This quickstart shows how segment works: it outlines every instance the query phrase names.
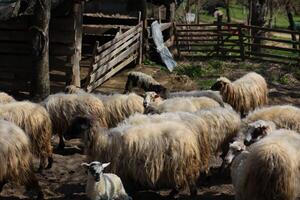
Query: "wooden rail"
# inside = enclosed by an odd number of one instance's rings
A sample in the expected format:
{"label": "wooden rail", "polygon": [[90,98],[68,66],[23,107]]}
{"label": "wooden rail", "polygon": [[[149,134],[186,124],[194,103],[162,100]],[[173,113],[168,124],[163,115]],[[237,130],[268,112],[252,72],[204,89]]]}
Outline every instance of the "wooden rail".
{"label": "wooden rail", "polygon": [[119,71],[134,61],[135,61],[141,64],[142,58],[141,52],[142,46],[141,44],[142,40],[142,23],[139,23],[138,25],[130,29],[122,34],[117,36],[112,40],[100,46],[97,41],[94,47],[93,54],[87,81],[85,87],[88,92],[92,92],[94,90],[112,76]]}
{"label": "wooden rail", "polygon": [[[175,27],[176,46],[178,50],[178,54],[181,56],[185,56],[197,58],[198,57],[203,59],[212,57],[225,58],[238,58],[242,60],[248,59],[272,61],[282,63],[300,65],[300,32],[287,30],[265,28],[240,24],[224,23],[219,23],[217,22],[212,24],[176,24]],[[297,41],[292,40],[291,35],[296,35]],[[255,32],[259,32],[259,35],[251,35]]]}

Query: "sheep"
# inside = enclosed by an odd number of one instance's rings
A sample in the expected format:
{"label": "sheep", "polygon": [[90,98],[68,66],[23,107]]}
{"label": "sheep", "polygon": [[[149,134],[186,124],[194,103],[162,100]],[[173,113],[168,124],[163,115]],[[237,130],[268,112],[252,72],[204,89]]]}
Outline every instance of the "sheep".
{"label": "sheep", "polygon": [[170,92],[169,98],[180,97],[207,97],[212,99],[219,103],[223,108],[225,106],[222,98],[219,92],[218,91],[206,90],[194,90],[192,91],[184,91],[174,92]]}
{"label": "sheep", "polygon": [[274,122],[277,128],[278,128],[290,129],[300,133],[300,109],[294,106],[288,105],[278,105],[276,106],[272,106],[266,107],[259,109],[254,110],[253,112],[249,113],[243,121],[248,124],[259,120],[271,121]]}
{"label": "sheep", "polygon": [[[236,137],[240,129],[241,125],[241,120],[239,115],[235,111],[231,109],[227,109],[220,107],[216,107],[216,108],[200,110],[195,113],[176,112],[172,113],[167,113],[151,115],[145,115],[137,114],[130,117],[119,124],[121,126],[140,125],[148,123],[157,123],[162,122],[171,121],[179,123],[184,124],[197,135],[201,141],[206,140],[208,141],[210,152],[217,156],[222,153],[221,157],[224,158],[228,150],[228,145],[231,140]],[[201,147],[206,148],[203,144],[200,144]]]}
{"label": "sheep", "polygon": [[299,183],[300,185],[300,174],[299,170],[300,166],[300,155],[298,150],[300,143],[300,135],[296,132],[289,130],[281,129],[275,131],[268,136],[262,139],[258,142],[252,145],[246,158],[243,162],[244,162],[235,173],[240,175],[235,180],[235,190],[239,191],[236,196],[236,200],[260,200],[258,199],[271,200],[277,199],[284,200],[295,200],[300,193]]}
{"label": "sheep", "polygon": [[167,98],[169,93],[168,89],[163,86],[152,77],[148,75],[141,72],[131,72],[128,74],[128,78],[125,86],[125,90],[124,93],[131,92],[133,87],[137,87],[142,88],[145,92],[149,91],[153,91],[159,94],[164,98]]}
{"label": "sheep", "polygon": [[228,79],[224,77],[219,78],[216,83],[212,86],[211,90],[219,90],[222,96],[224,101],[232,106],[235,110],[241,114],[241,116],[245,116],[249,112],[253,110],[258,107],[265,106],[268,102],[268,91],[267,84],[264,78],[260,75],[254,72],[250,72],[236,81],[232,82]]}
{"label": "sheep", "polygon": [[10,103],[11,102],[15,102],[16,100],[11,96],[4,92],[0,92],[0,104]]}
{"label": "sheep", "polygon": [[133,93],[129,93],[131,94],[124,95],[120,94],[108,95],[97,95],[98,99],[99,97],[103,102],[105,109],[105,114],[106,112],[105,118],[108,125],[108,127],[114,127],[120,122],[131,115],[137,113],[144,113],[143,98]]}
{"label": "sheep", "polygon": [[275,130],[276,130],[276,125],[271,121],[258,120],[258,121],[248,124],[247,130],[244,132],[244,136],[247,147],[248,146],[253,143],[257,142],[262,139],[262,138],[267,136]]}
{"label": "sheep", "polygon": [[150,96],[156,95],[156,93],[152,92],[148,92],[145,99],[143,104],[146,109],[146,113],[156,113],[171,112],[182,111],[191,112],[195,112],[198,110],[208,108],[220,107],[220,104],[212,99],[205,97],[178,97],[169,99],[159,102],[158,101],[147,104],[149,98],[147,97],[153,98]]}
{"label": "sheep", "polygon": [[4,104],[0,104],[0,119],[4,119],[13,122],[24,130],[31,140],[32,147],[31,147],[33,154],[40,158],[40,170],[43,168],[51,168],[53,160],[52,157],[52,148],[51,144],[52,128],[52,124],[48,113],[41,105],[27,101],[18,101],[20,102],[15,102]]}
{"label": "sheep", "polygon": [[103,163],[103,164],[97,161],[94,161],[90,163],[82,163],[81,165],[85,167],[87,169],[88,173],[88,177],[86,189],[87,196],[92,200],[109,200],[113,199],[118,200],[131,200],[132,198],[128,196],[124,188],[121,180],[117,175],[108,173],[103,173],[104,168],[111,164],[109,163]]}
{"label": "sheep", "polygon": [[65,87],[65,93],[68,94],[81,94],[86,93],[84,90],[77,86],[73,85],[69,85]]}
{"label": "sheep", "polygon": [[105,108],[102,101],[98,98],[93,95],[87,93],[77,94],[70,94],[56,93],[58,94],[51,95],[42,102],[43,105],[49,113],[53,126],[53,133],[58,134],[60,138],[58,148],[62,150],[65,146],[64,139],[63,137],[68,127],[71,123],[71,120],[75,117],[79,115],[90,115],[96,117],[99,121],[103,127],[107,127],[106,117],[105,119],[106,113]]}
{"label": "sheep", "polygon": [[25,185],[28,190],[35,190],[37,193],[37,199],[43,199],[43,194],[40,187],[37,179],[34,173],[33,164],[33,157],[31,151],[31,145],[29,137],[25,134],[23,130],[10,121],[0,120],[0,164],[1,162],[0,171],[0,193],[3,187],[6,183],[11,182],[21,185]]}
{"label": "sheep", "polygon": [[134,126],[129,125],[119,126],[110,130],[100,127],[98,121],[84,117],[74,119],[70,131],[74,137],[77,133],[83,135],[88,160],[101,160],[105,162],[111,161],[110,170],[122,178],[128,185],[137,187],[140,189],[151,189],[172,188],[176,189],[189,187],[192,196],[197,193],[195,185],[201,169],[206,169],[208,166],[208,161],[206,153],[209,149],[205,141],[202,148],[203,152],[199,151],[199,139],[186,125],[180,123],[167,121],[167,122],[150,123]]}

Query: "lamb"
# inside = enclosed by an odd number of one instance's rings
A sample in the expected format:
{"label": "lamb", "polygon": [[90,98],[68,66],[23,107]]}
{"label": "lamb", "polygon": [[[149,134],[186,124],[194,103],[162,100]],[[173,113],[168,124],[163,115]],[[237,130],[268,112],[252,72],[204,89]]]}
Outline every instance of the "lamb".
{"label": "lamb", "polygon": [[216,83],[212,86],[211,90],[219,90],[222,96],[224,101],[232,106],[235,110],[241,114],[241,116],[245,116],[249,112],[253,110],[258,107],[265,106],[268,102],[268,91],[267,84],[264,78],[260,75],[254,72],[250,72],[236,81],[232,82],[228,79],[224,77],[219,78]]}
{"label": "lamb", "polygon": [[[183,124],[175,122],[169,122],[150,123],[134,126],[119,126],[113,129],[108,130],[100,127],[99,123],[95,120],[84,117],[85,118],[77,118],[73,123],[70,130],[73,136],[77,134],[83,134],[88,157],[88,160],[101,160],[111,162],[110,170],[114,173],[121,177],[124,182],[128,185],[136,187],[139,189],[149,189],[172,188],[176,189],[189,187],[192,195],[196,195],[196,181],[198,178],[200,170],[208,168],[208,161],[206,152],[208,145],[204,143],[203,152],[199,151],[199,142],[202,142],[192,131]],[[79,132],[74,131],[79,129]]]}
{"label": "lamb", "polygon": [[68,94],[81,94],[86,93],[84,90],[79,87],[78,87],[74,85],[69,85],[65,87],[65,93]]}
{"label": "lamb", "polygon": [[102,101],[98,98],[93,95],[87,93],[77,94],[67,94],[60,93],[51,95],[43,101],[43,105],[49,113],[53,126],[53,133],[58,134],[60,139],[58,147],[59,149],[63,149],[65,145],[63,137],[73,118],[80,115],[80,116],[89,115],[96,117],[99,121],[102,127],[107,127],[106,117],[105,119],[106,113],[105,108]]}
{"label": "lamb", "polygon": [[40,187],[37,179],[34,173],[33,164],[33,157],[31,151],[31,145],[29,137],[24,133],[24,131],[13,123],[4,120],[0,120],[0,164],[1,162],[0,171],[0,193],[3,187],[6,183],[11,182],[21,185],[25,185],[28,190],[35,190],[37,193],[37,199],[43,199],[43,194]]}
{"label": "lamb", "polygon": [[131,94],[124,95],[120,94],[108,95],[97,95],[97,97],[101,99],[103,102],[105,109],[105,119],[108,125],[108,127],[115,127],[118,123],[122,121],[126,118],[136,113],[144,113],[143,98],[133,93],[129,93]]}
{"label": "lamb", "polygon": [[11,96],[4,92],[0,92],[0,104],[10,103],[11,102],[15,102],[16,100]]}
{"label": "lamb", "polygon": [[294,106],[288,105],[275,105],[277,106],[273,106],[265,107],[260,109],[256,109],[256,110],[248,114],[244,120],[243,121],[248,124],[259,120],[270,121],[274,122],[277,128],[289,129],[293,130],[297,132],[300,132],[300,109]]}
{"label": "lamb", "polygon": [[150,96],[154,96],[157,94],[153,92],[148,92],[147,94],[146,92],[146,97],[143,104],[146,109],[146,113],[154,113],[173,112],[180,111],[191,112],[195,112],[198,110],[208,108],[220,107],[220,104],[212,99],[205,97],[178,97],[169,99],[159,102],[158,101],[154,102],[148,104],[149,100],[149,98],[147,97],[153,98]]}
{"label": "lamb", "polygon": [[153,91],[159,94],[160,94],[161,97],[166,98],[167,98],[169,93],[168,89],[163,86],[152,77],[148,75],[141,72],[131,72],[128,74],[128,78],[125,86],[125,90],[124,93],[131,92],[133,88],[133,87],[137,87],[142,88],[145,92],[149,91]]}
{"label": "lamb", "polygon": [[285,200],[295,200],[300,193],[299,185],[300,181],[300,174],[299,170],[300,164],[300,155],[298,150],[300,143],[300,135],[296,132],[289,130],[281,129],[273,132],[268,136],[251,146],[249,152],[244,159],[234,159],[243,162],[234,164],[240,167],[232,170],[235,170],[233,179],[234,181],[235,190],[239,192],[236,195],[236,200],[250,200],[257,199],[272,200],[276,199]]}
{"label": "lamb", "polygon": [[110,199],[119,200],[131,200],[132,198],[128,196],[123,186],[121,179],[116,175],[115,174],[103,173],[104,168],[105,168],[111,163],[103,163],[103,164],[97,161],[94,161],[90,163],[82,163],[81,165],[85,167],[88,171],[88,179],[86,189],[87,196],[92,200],[112,200]]}
{"label": "lamb", "polygon": [[40,170],[43,168],[51,168],[53,160],[52,157],[52,150],[51,141],[52,131],[51,133],[52,128],[52,124],[48,113],[41,105],[27,101],[21,101],[19,102],[15,102],[4,104],[0,104],[0,119],[4,119],[12,122],[22,128],[29,137],[32,145],[31,149],[34,155],[40,158]]}

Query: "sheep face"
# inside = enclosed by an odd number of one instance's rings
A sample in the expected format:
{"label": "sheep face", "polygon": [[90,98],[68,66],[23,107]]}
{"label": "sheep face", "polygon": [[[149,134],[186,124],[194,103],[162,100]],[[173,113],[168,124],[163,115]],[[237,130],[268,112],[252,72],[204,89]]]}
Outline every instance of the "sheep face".
{"label": "sheep face", "polygon": [[150,103],[158,103],[162,101],[162,98],[155,92],[146,92],[144,96],[144,99],[143,104],[145,108],[149,107]]}
{"label": "sheep face", "polygon": [[211,88],[211,90],[217,91],[221,91],[224,87],[225,88],[226,85],[230,83],[230,80],[224,77],[220,77],[222,78],[217,79],[217,81]]}
{"label": "sheep face", "polygon": [[235,141],[229,144],[229,150],[225,158],[225,163],[226,165],[230,165],[235,157],[239,155],[242,152],[246,150],[246,147],[242,141]]}
{"label": "sheep face", "polygon": [[81,165],[87,169],[89,176],[92,176],[96,182],[99,182],[100,180],[100,178],[103,173],[104,168],[105,168],[111,164],[109,163],[105,163],[101,164],[103,163],[96,161],[94,161],[88,164],[89,163],[82,163]]}
{"label": "sheep face", "polygon": [[91,125],[91,120],[89,118],[85,117],[76,117],[71,123],[71,124],[65,134],[64,133],[65,139],[68,139],[79,138],[84,135],[90,129]]}
{"label": "sheep face", "polygon": [[270,121],[258,120],[260,121],[257,121],[248,125],[248,128],[246,132],[245,143],[247,145],[249,145],[256,142],[260,140],[264,137],[268,135],[273,131],[277,128],[276,127],[274,123]]}

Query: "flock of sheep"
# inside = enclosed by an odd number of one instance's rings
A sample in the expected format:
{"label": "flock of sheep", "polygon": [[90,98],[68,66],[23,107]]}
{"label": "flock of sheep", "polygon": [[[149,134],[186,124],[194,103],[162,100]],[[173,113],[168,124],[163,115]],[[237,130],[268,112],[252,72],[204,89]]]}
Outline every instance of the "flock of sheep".
{"label": "flock of sheep", "polygon": [[[265,79],[257,73],[251,72],[233,82],[224,77],[218,79],[211,89],[205,91],[171,92],[148,75],[138,72],[131,72],[128,77],[124,94],[105,95],[101,94],[90,94],[74,86],[68,86],[64,93],[53,94],[39,104],[26,101],[18,101],[4,92],[0,93],[0,192],[5,184],[9,182],[26,186],[26,189],[35,191],[38,199],[43,199],[43,193],[35,174],[33,163],[33,157],[40,159],[39,171],[51,167],[53,162],[51,141],[54,134],[58,135],[60,140],[57,148],[63,150],[65,146],[65,139],[82,138],[84,151],[87,156],[87,163],[81,163],[88,170],[86,192],[88,197],[93,200],[112,199],[132,199],[126,194],[143,189],[158,189],[167,188],[172,189],[170,196],[176,195],[180,190],[188,188],[192,197],[197,195],[197,182],[201,172],[208,173],[210,169],[209,162],[212,157],[221,157],[223,161],[222,167],[230,166],[232,179],[237,200],[295,200],[300,193],[300,155],[298,149],[300,143],[300,108],[289,105],[268,106],[268,89]],[[141,96],[131,92],[135,86],[142,89],[146,92]],[[105,167],[111,174],[103,173]]]}

